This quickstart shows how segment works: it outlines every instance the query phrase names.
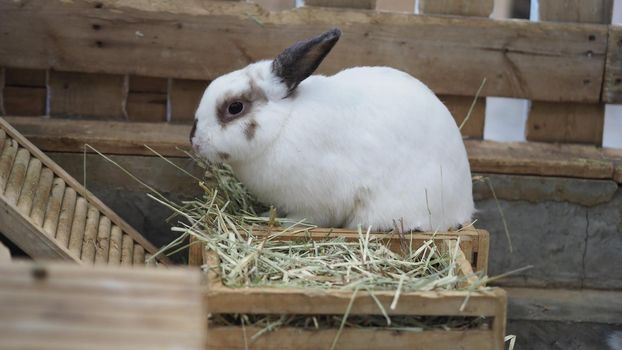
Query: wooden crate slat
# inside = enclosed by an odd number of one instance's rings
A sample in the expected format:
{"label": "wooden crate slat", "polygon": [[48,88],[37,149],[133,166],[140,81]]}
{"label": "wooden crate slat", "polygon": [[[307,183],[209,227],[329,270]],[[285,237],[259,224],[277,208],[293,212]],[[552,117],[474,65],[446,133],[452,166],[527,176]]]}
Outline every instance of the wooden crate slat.
{"label": "wooden crate slat", "polygon": [[[486,98],[478,98],[473,109],[468,121],[466,122],[461,130],[461,134],[470,138],[477,139],[482,139],[483,135],[486,107]],[[454,118],[459,127],[467,116],[470,108],[474,100],[474,97],[449,95],[441,95],[439,97],[449,110]]]}
{"label": "wooden crate slat", "polygon": [[539,2],[539,20],[544,21],[569,22],[594,23],[600,23],[607,24],[611,23],[613,4],[613,0],[547,0]]}
{"label": "wooden crate slat", "polygon": [[608,103],[622,103],[622,26],[610,26],[609,29],[608,43],[606,63],[603,86],[602,101]]}
{"label": "wooden crate slat", "polygon": [[526,131],[526,138],[530,141],[570,143],[580,143],[593,144],[598,146],[602,144],[605,108],[603,104],[567,103],[543,102],[533,101],[528,115]]}
{"label": "wooden crate slat", "polygon": [[[455,350],[458,343],[462,350],[503,349],[497,345],[493,349],[489,345],[495,343],[492,332],[476,330],[462,331],[397,332],[386,330],[371,330],[351,329],[347,328],[343,330],[337,343],[337,349],[344,350],[374,349],[381,350],[407,349],[416,350],[434,349],[439,350]],[[336,330],[302,330],[295,328],[281,328],[276,332],[268,332],[252,342],[249,338],[261,330],[256,327],[246,327],[246,335],[249,348],[256,350],[266,350],[289,349],[306,350],[329,349],[336,336]],[[208,329],[208,347],[215,349],[245,349],[244,335],[240,327],[217,327]]]}
{"label": "wooden crate slat", "polygon": [[168,79],[137,76],[129,76],[129,88],[126,105],[126,111],[129,121],[163,122],[167,120]]}
{"label": "wooden crate slat", "polygon": [[[204,349],[206,341],[207,316],[202,301],[201,275],[198,271],[177,269],[164,271],[148,269],[134,269],[130,270],[93,268],[80,268],[74,265],[17,263],[13,264],[0,264],[0,273],[4,276],[0,281],[0,334],[4,346],[29,347],[51,349],[97,348],[105,345],[109,348],[132,348],[169,349],[173,347],[181,347],[187,349]],[[143,295],[136,292],[143,290]]]}
{"label": "wooden crate slat", "polygon": [[[141,235],[72,177],[23,136],[7,123],[4,119],[0,118],[0,129],[6,146],[2,153],[7,153],[0,162],[0,179],[7,178],[13,164],[10,154],[23,154],[26,149],[30,157],[38,159],[46,169],[41,170],[40,183],[35,191],[30,191],[33,195],[33,208],[29,215],[22,209],[18,208],[12,199],[13,196],[6,197],[3,192],[5,182],[0,183],[0,205],[3,209],[0,214],[3,218],[0,222],[0,230],[23,250],[35,259],[58,258],[78,261],[84,252],[83,247],[85,228],[87,221],[87,202],[92,206],[92,210],[107,217],[125,232],[132,244],[137,243],[144,247],[146,251],[153,254],[158,250]],[[75,208],[67,199],[63,204],[66,187],[74,191],[78,196]],[[96,239],[95,214],[91,214],[92,227],[87,227],[87,241]],[[95,252],[88,248],[85,257],[93,264]],[[163,261],[168,262],[168,258],[162,257]],[[7,177],[1,174],[7,171]],[[61,232],[57,232],[60,224]],[[73,212],[73,218],[68,217]]]}
{"label": "wooden crate slat", "polygon": [[124,77],[121,75],[68,72],[50,71],[49,81],[50,95],[50,116],[68,116],[113,119],[125,119],[123,108],[125,98]]}
{"label": "wooden crate slat", "polygon": [[[88,143],[102,152],[114,154],[154,155],[142,146],[146,144],[167,156],[186,156],[176,148],[189,149],[188,136],[192,125],[180,125],[160,123],[142,123],[83,121],[14,117],[5,117],[8,121],[42,149],[47,151],[74,152],[82,152],[84,143]],[[473,172],[481,172],[603,179],[613,179],[614,169],[613,160],[599,148],[587,145],[567,145],[561,146],[554,144],[534,142],[522,143],[503,143],[491,141],[466,140],[465,144]]]}
{"label": "wooden crate slat", "polygon": [[[280,12],[278,16],[272,16],[257,5],[239,2],[205,2],[199,7],[190,3],[183,7],[151,2],[140,5],[125,3],[128,7],[117,7],[113,1],[103,1],[96,7],[93,3],[82,0],[58,6],[55,2],[0,3],[0,20],[7,33],[0,44],[0,66],[31,68],[84,71],[209,80],[256,60],[270,58],[295,41],[317,34],[333,26],[340,26],[345,34],[321,68],[320,73],[333,73],[345,67],[360,65],[388,65],[404,70],[418,77],[439,94],[470,95],[485,76],[489,79],[483,95],[509,96],[549,101],[599,101],[606,50],[607,27],[603,25],[580,24],[538,23],[470,18],[446,18],[323,8],[307,8]],[[51,49],[48,28],[54,28],[55,45],[63,50]],[[217,52],[222,59],[207,59]],[[101,22],[99,29],[87,29]]]}
{"label": "wooden crate slat", "polygon": [[493,10],[493,0],[419,0],[419,13],[426,14],[451,15],[466,16],[489,17]]}
{"label": "wooden crate slat", "polygon": [[622,184],[622,150],[616,149],[605,148],[603,151],[606,157],[612,159],[614,167],[614,174],[613,179],[617,182]]}
{"label": "wooden crate slat", "polygon": [[181,79],[173,79],[171,87],[170,97],[171,109],[171,122],[191,123],[193,122],[196,110],[205,90],[209,83],[208,81]]}

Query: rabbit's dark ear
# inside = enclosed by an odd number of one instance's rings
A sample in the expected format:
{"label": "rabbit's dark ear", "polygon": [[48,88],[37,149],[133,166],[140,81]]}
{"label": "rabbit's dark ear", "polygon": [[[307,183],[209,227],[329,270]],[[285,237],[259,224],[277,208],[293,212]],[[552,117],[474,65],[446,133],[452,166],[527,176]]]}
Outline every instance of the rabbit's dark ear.
{"label": "rabbit's dark ear", "polygon": [[303,41],[298,42],[286,49],[273,61],[272,66],[273,73],[282,80],[291,93],[298,85],[298,84],[311,75],[317,68],[339,39],[341,32],[339,29],[335,28],[316,37]]}

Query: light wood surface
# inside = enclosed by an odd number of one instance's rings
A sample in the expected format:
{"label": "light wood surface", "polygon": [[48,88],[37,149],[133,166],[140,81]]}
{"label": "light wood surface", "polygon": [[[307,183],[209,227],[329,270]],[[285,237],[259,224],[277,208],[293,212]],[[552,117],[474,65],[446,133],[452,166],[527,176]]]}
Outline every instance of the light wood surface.
{"label": "light wood surface", "polygon": [[419,13],[426,14],[450,15],[463,16],[467,16],[488,17],[492,13],[494,4],[493,0],[419,0]]}
{"label": "light wood surface", "polygon": [[206,343],[207,316],[202,298],[201,273],[195,270],[177,269],[157,270],[151,269],[87,268],[70,265],[31,263],[0,264],[0,334],[3,348],[12,349],[166,349],[205,349]]}
{"label": "light wood surface", "polygon": [[[334,26],[341,27],[344,33],[339,43],[320,67],[320,73],[334,73],[346,67],[365,65],[383,65],[395,67],[415,75],[439,94],[471,95],[485,76],[489,79],[482,95],[517,97],[548,101],[598,102],[600,98],[607,43],[607,29],[606,25],[494,20],[483,18],[461,18],[415,15],[385,12],[308,7],[271,13],[252,3],[240,2],[184,2],[184,7],[167,2],[123,1],[105,0],[99,8],[84,0],[78,0],[58,5],[57,1],[16,3],[4,2],[0,4],[0,19],[6,34],[0,44],[0,66],[77,71],[123,75],[128,74],[168,78],[197,79],[209,80],[258,60],[274,57],[286,47],[299,40],[316,35]],[[120,105],[122,100],[108,101],[107,108]],[[54,41],[48,40],[50,28],[54,28]],[[82,40],[73,40],[78,34]]]}

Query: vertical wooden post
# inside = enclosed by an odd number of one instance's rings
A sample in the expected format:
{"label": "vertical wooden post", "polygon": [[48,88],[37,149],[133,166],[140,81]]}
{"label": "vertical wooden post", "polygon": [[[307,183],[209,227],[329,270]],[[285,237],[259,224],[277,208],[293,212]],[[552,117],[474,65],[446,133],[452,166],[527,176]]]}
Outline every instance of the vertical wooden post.
{"label": "vertical wooden post", "polygon": [[[547,102],[533,101],[529,113],[527,122],[526,135],[528,141],[556,142],[565,143],[585,143],[597,145],[601,145],[602,141],[604,122],[604,104],[570,103]],[[611,22],[611,16],[613,4],[613,0],[547,0],[539,2],[539,20],[544,21],[592,23],[607,24]],[[594,36],[587,36],[586,41],[594,40]]]}
{"label": "vertical wooden post", "polygon": [[[462,135],[474,139],[482,139],[485,119],[486,102],[485,98],[481,97],[474,101],[474,97],[469,96],[441,95],[439,97],[446,105],[459,126],[463,124],[472,105],[474,107],[471,112],[461,131]],[[442,15],[466,16],[475,17],[488,17],[492,13],[493,7],[493,0],[419,0],[419,14]],[[473,86],[473,90],[474,96],[480,86]],[[486,77],[482,76],[482,80]]]}
{"label": "vertical wooden post", "polygon": [[419,12],[423,14],[446,15],[488,17],[492,12],[494,3],[493,0],[419,0]]}
{"label": "vertical wooden post", "polygon": [[295,0],[253,0],[253,1],[261,6],[265,9],[271,11],[278,11],[283,10],[290,9],[295,7]]}
{"label": "vertical wooden post", "polygon": [[396,12],[411,13],[411,14],[415,12],[415,0],[376,0],[376,9],[380,11]]}

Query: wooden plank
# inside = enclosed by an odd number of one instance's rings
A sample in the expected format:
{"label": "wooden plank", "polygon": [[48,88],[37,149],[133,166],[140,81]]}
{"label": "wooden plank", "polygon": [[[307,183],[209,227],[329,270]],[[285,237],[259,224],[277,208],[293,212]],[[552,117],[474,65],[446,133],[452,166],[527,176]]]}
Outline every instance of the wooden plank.
{"label": "wooden plank", "polygon": [[46,114],[47,89],[46,86],[46,70],[39,70],[12,68],[5,69],[5,83],[3,95],[5,113],[14,115],[33,116],[37,116]]}
{"label": "wooden plank", "polygon": [[60,215],[64,192],[65,192],[66,185],[63,179],[56,177],[53,182],[52,190],[47,204],[43,226],[43,230],[51,237],[54,238],[56,235],[57,228]]}
{"label": "wooden plank", "polygon": [[479,172],[520,174],[575,177],[582,178],[598,178],[609,179],[613,177],[613,162],[602,154],[602,150],[597,147],[567,144],[563,145],[532,142],[524,143],[504,143],[488,141],[475,141],[465,140],[472,171]]}
{"label": "wooden plank", "polygon": [[489,17],[493,10],[493,0],[419,0],[419,12],[423,14],[448,15],[466,16]]}
{"label": "wooden plank", "polygon": [[[44,151],[82,152],[82,145],[87,142],[104,153],[117,154],[152,155],[143,145],[147,144],[166,156],[187,156],[176,148],[189,149],[188,135],[192,126],[157,123],[129,123],[123,122],[75,121],[12,117],[5,118]],[[614,169],[613,161],[599,148],[586,145],[561,145],[534,142],[522,143],[503,143],[491,141],[466,140],[465,144],[473,172],[478,172],[573,177],[580,178],[613,179]]]}
{"label": "wooden plank", "polygon": [[7,185],[4,193],[6,200],[11,203],[16,205],[22,190],[24,183],[28,166],[30,161],[30,154],[27,150],[22,148],[17,152],[13,166],[7,182]]}
{"label": "wooden plank", "polygon": [[414,13],[415,5],[415,0],[376,0],[376,10],[383,11],[409,13],[411,14]]}
{"label": "wooden plank", "polygon": [[[54,174],[61,178],[81,196],[85,198],[89,203],[97,207],[102,214],[106,216],[132,238],[132,240],[144,247],[145,250],[153,254],[157,251],[156,247],[148,241],[139,233],[128,224],[89,191],[85,189],[82,185],[48,157],[39,149],[4,120],[0,117],[0,126],[6,133],[10,137],[22,146],[30,151],[31,155],[37,158],[47,167],[53,170]],[[159,258],[166,263],[171,261],[165,257]]]}
{"label": "wooden plank", "polygon": [[538,11],[540,21],[570,22],[593,23],[598,23],[607,24],[611,23],[613,4],[613,0],[548,0],[539,2]]}
{"label": "wooden plank", "polygon": [[[16,67],[80,71],[210,80],[224,73],[240,68],[253,61],[272,57],[295,41],[317,34],[332,26],[341,27],[344,33],[339,43],[320,68],[320,73],[334,73],[346,67],[366,65],[387,65],[412,73],[440,94],[470,95],[485,76],[489,79],[482,96],[506,96],[548,101],[598,102],[600,97],[606,49],[607,27],[603,25],[516,21],[501,21],[482,18],[449,18],[317,8],[306,8],[284,11],[275,16],[253,4],[240,2],[201,2],[201,7],[191,2],[184,6],[174,6],[166,2],[101,1],[99,8],[84,0],[58,5],[58,1],[21,3],[7,2],[0,3],[0,20],[6,33],[0,43],[0,65]],[[97,30],[86,30],[101,22]],[[51,34],[56,40],[48,40]]]}
{"label": "wooden plank", "polygon": [[622,150],[618,149],[605,148],[603,151],[604,155],[613,161],[614,165],[614,173],[613,180],[619,183],[622,183]]}
{"label": "wooden plank", "polygon": [[111,222],[107,217],[103,216],[100,219],[96,241],[95,264],[106,264],[108,261],[110,241],[111,229]]}
{"label": "wooden plank", "polygon": [[530,141],[570,143],[580,143],[593,144],[598,146],[602,144],[604,121],[604,104],[568,103],[543,102],[533,101],[528,116],[527,123],[526,138]]}
{"label": "wooden plank", "polygon": [[[466,122],[461,130],[461,134],[470,138],[477,139],[483,139],[483,134],[486,106],[486,98],[478,98],[475,104],[468,121]],[[457,125],[460,126],[467,116],[475,97],[447,95],[438,96],[447,107],[456,121]]]}
{"label": "wooden plank", "polygon": [[294,8],[295,6],[295,0],[254,0],[253,2],[260,5],[261,6],[267,10],[272,11],[279,11]]}
{"label": "wooden plank", "polygon": [[29,216],[31,211],[36,193],[36,190],[40,180],[41,174],[42,165],[40,161],[36,158],[32,158],[29,163],[24,182],[24,185],[20,193],[20,196],[17,203],[17,207],[20,212],[25,216]]}
{"label": "wooden plank", "polygon": [[622,316],[622,291],[591,290],[586,289],[580,290],[548,289],[524,288],[505,288],[509,297],[508,312],[512,320],[532,320],[574,322],[585,322],[609,324],[618,324]]}
{"label": "wooden plank", "polygon": [[[458,343],[461,350],[502,349],[495,344],[493,332],[484,330],[465,330],[406,332],[376,329],[374,330],[347,328],[340,333],[336,349],[345,350],[374,349],[383,350],[405,349],[416,350],[434,349],[439,350],[455,350]],[[254,341],[249,338],[262,330],[256,327],[246,327],[245,333],[241,327],[210,327],[208,331],[209,349],[244,349],[247,343],[249,349],[258,350],[281,350],[290,349],[305,350],[330,349],[333,341],[337,336],[337,329],[305,330],[297,328],[279,328],[278,331],[264,333]]]}
{"label": "wooden plank", "polygon": [[376,0],[305,0],[304,4],[307,6],[325,7],[344,8],[369,9],[375,9],[376,5]]}
{"label": "wooden plank", "polygon": [[129,76],[129,88],[126,105],[126,109],[128,120],[133,121],[158,122],[163,122],[167,120],[167,107],[168,79],[137,76]]}
{"label": "wooden plank", "polygon": [[35,193],[33,200],[32,208],[30,214],[30,218],[35,226],[39,227],[43,226],[45,211],[53,183],[54,175],[52,171],[47,168],[42,168],[41,174]]}
{"label": "wooden plank", "polygon": [[56,259],[77,262],[78,258],[72,253],[64,247],[58,245],[55,240],[44,232],[41,228],[34,225],[18,211],[17,207],[9,203],[0,194],[0,231],[10,240],[31,256],[36,260]]}
{"label": "wooden plank", "polygon": [[69,349],[134,349],[138,348],[161,349],[181,348],[186,349],[205,349],[206,344],[207,318],[202,298],[201,273],[195,270],[178,269],[164,270],[142,269],[80,268],[74,265],[17,263],[0,265],[0,273],[3,277],[0,281],[0,333],[5,348]]}
{"label": "wooden plank", "polygon": [[[333,314],[337,311],[345,310],[352,297],[352,292],[348,291],[302,289],[260,288],[242,288],[210,287],[205,295],[210,313],[275,314]],[[472,316],[495,316],[500,306],[500,298],[505,297],[505,292],[497,287],[489,290],[471,292],[469,301],[462,312],[459,310],[468,292],[458,291],[416,292],[401,293],[396,309],[389,308],[394,296],[394,291],[375,291],[374,295],[389,315],[430,315],[445,316],[449,315]],[[350,314],[355,315],[368,314],[382,316],[382,312],[372,297],[366,292],[359,291],[355,297]]]}
{"label": "wooden plank", "polygon": [[73,225],[76,203],[77,197],[76,192],[73,188],[69,187],[65,189],[59,219],[58,226],[56,233],[56,239],[60,245],[64,247],[68,247],[71,233],[71,229]]}
{"label": "wooden plank", "polygon": [[177,79],[173,79],[170,93],[171,113],[171,122],[193,123],[195,113],[202,96],[209,82],[199,80]]}
{"label": "wooden plank", "polygon": [[80,257],[82,249],[83,242],[85,230],[85,226],[88,208],[88,203],[84,198],[79,196],[76,201],[76,204],[74,213],[74,217],[72,222],[70,238],[68,247],[76,256]]}
{"label": "wooden plank", "polygon": [[87,215],[84,232],[84,236],[81,249],[81,260],[92,265],[95,261],[96,243],[98,230],[99,228],[100,214],[96,207],[89,205]]}
{"label": "wooden plank", "polygon": [[622,103],[622,26],[609,26],[608,44],[602,96],[602,101],[609,103]]}
{"label": "wooden plank", "polygon": [[69,116],[114,119],[124,119],[123,103],[125,102],[124,77],[120,75],[100,74],[88,74],[72,72],[65,72],[51,71],[49,80],[50,96],[50,116]]}

